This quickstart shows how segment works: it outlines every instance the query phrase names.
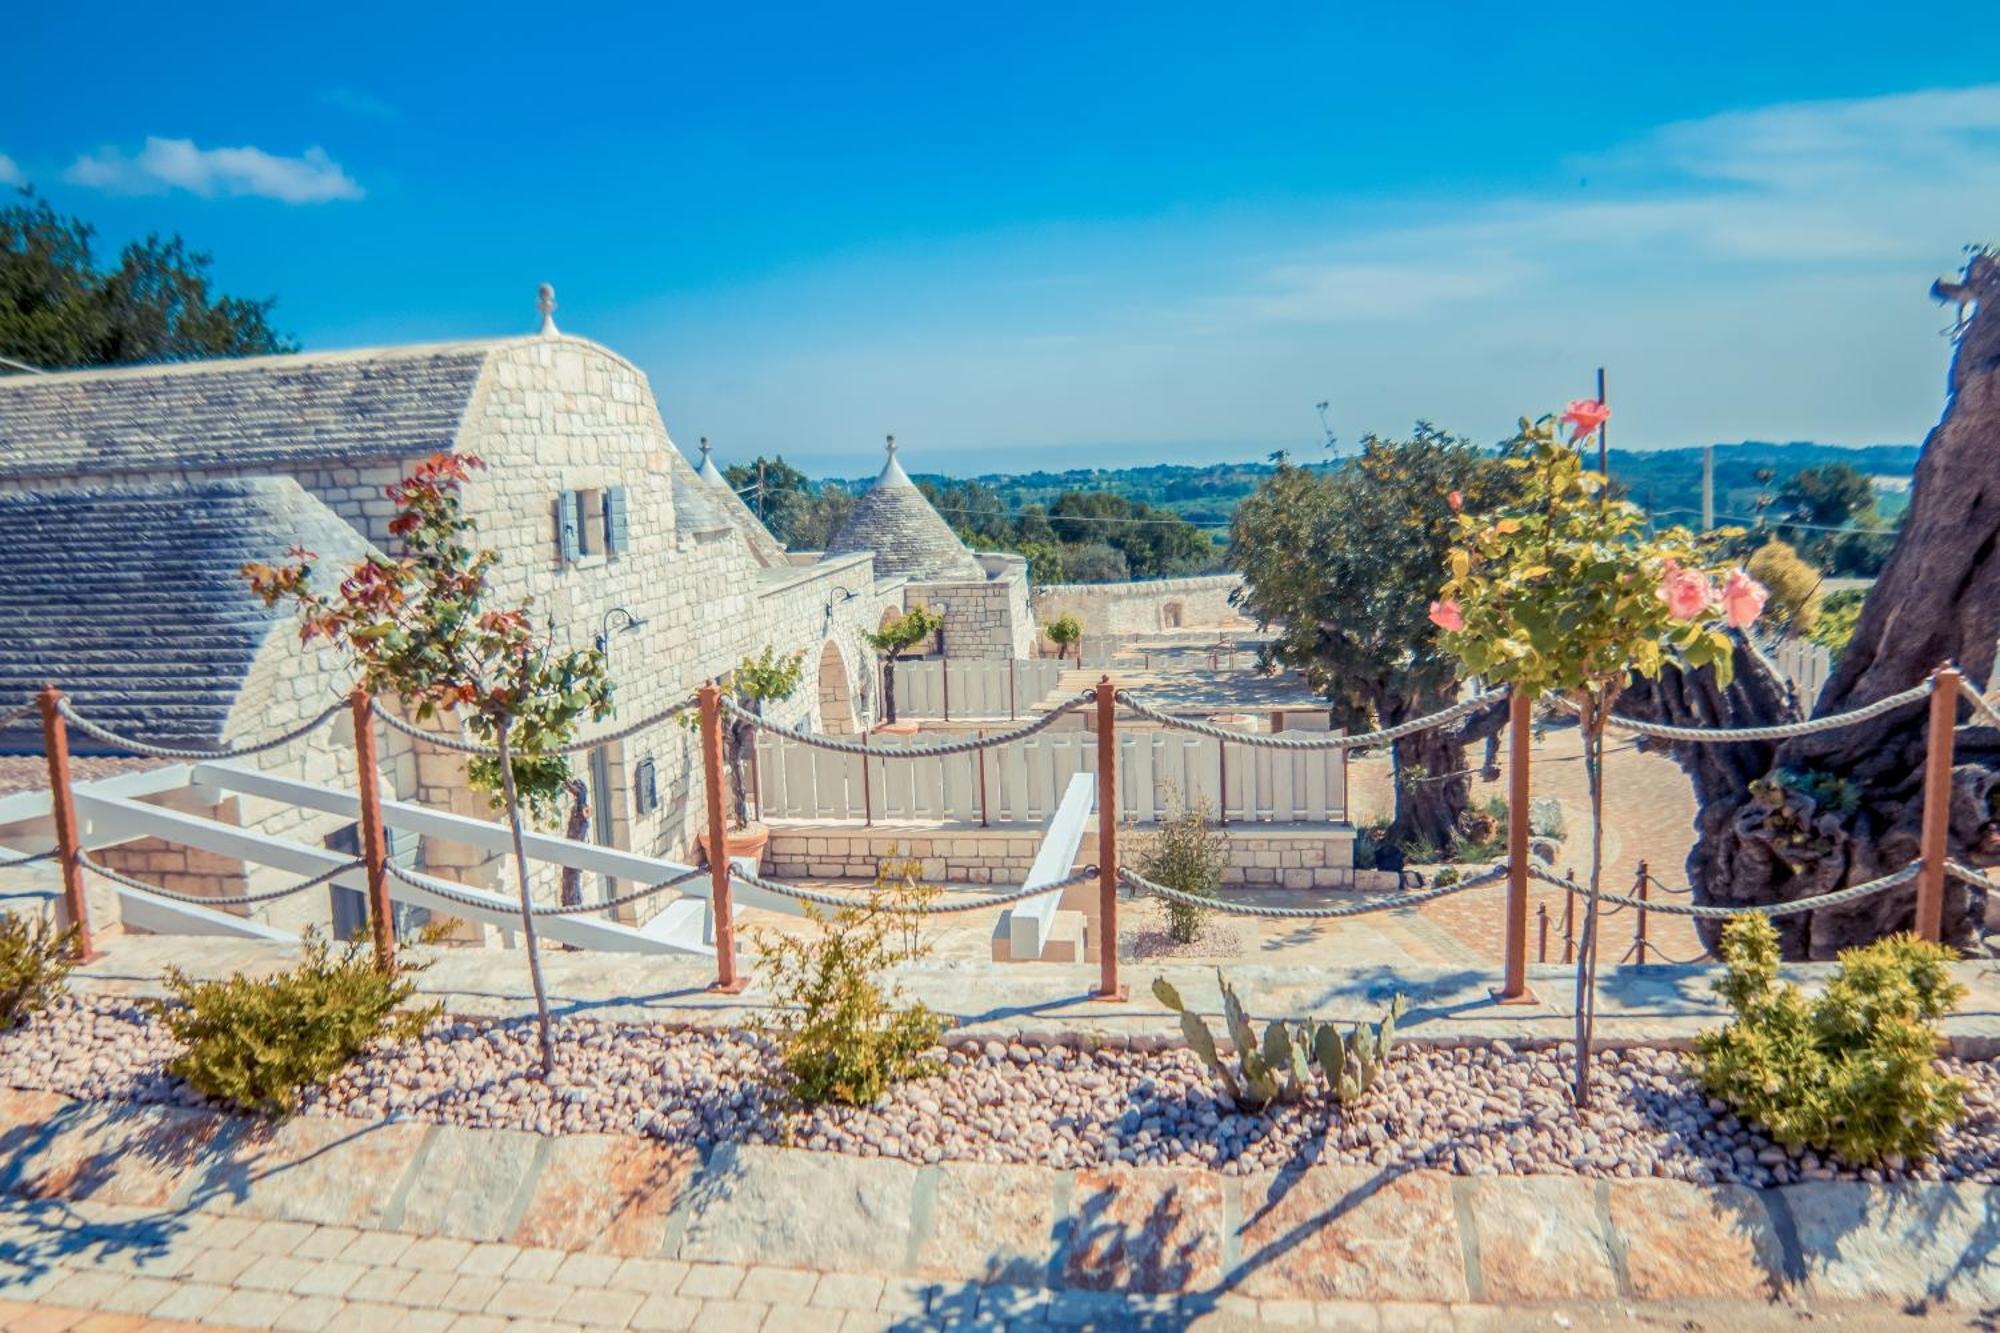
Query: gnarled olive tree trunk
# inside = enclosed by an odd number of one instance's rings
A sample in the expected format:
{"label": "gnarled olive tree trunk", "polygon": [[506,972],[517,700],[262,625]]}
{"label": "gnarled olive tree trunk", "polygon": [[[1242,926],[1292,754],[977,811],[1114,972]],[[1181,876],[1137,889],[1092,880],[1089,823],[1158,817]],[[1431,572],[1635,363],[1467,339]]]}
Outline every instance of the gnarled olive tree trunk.
{"label": "gnarled olive tree trunk", "polygon": [[[2000,631],[2000,258],[1984,253],[1968,264],[1964,283],[1939,290],[1978,304],[1956,347],[1944,417],[1923,444],[1907,516],[1889,561],[1869,594],[1854,634],[1810,715],[1820,717],[1851,711],[1915,686],[1941,664],[1954,663],[1981,689],[1992,674]],[[1880,877],[1917,859],[1928,707],[1921,701],[1852,727],[1766,744],[1670,746],[1694,782],[1701,813],[1687,869],[1697,901],[1722,904],[1767,903],[1811,896]],[[1657,684],[1636,683],[1619,712],[1683,725],[1750,726],[1796,719],[1799,708],[1770,664],[1746,644],[1738,645],[1736,681],[1719,692],[1710,673],[1667,673]],[[1956,739],[1949,844],[1951,856],[1978,864],[1993,864],[1995,803],[2000,800],[2000,731],[1962,725]],[[1776,919],[1785,956],[1817,958],[1913,925],[1914,887],[1905,887],[1836,908]],[[1969,947],[1985,915],[1985,894],[1951,882],[1944,895],[1945,942]],[[1702,936],[1713,947],[1720,924],[1703,921]]]}

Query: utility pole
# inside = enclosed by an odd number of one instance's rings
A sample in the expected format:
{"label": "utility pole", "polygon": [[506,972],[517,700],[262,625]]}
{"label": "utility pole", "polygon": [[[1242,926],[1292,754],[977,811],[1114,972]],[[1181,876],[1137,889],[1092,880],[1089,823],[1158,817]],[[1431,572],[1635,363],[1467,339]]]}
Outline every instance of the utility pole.
{"label": "utility pole", "polygon": [[765,484],[766,464],[760,455],[758,462],[757,497],[757,516],[761,524],[765,516]]}
{"label": "utility pole", "polygon": [[1714,485],[1715,471],[1715,449],[1712,444],[1703,448],[1701,500],[1701,513],[1702,531],[1707,532],[1712,531],[1715,525]]}
{"label": "utility pole", "polygon": [[[1608,459],[1608,420],[1598,427],[1599,461],[1599,472],[1609,481]],[[1596,396],[1599,403],[1608,405],[1605,367],[1599,366],[1596,373]]]}

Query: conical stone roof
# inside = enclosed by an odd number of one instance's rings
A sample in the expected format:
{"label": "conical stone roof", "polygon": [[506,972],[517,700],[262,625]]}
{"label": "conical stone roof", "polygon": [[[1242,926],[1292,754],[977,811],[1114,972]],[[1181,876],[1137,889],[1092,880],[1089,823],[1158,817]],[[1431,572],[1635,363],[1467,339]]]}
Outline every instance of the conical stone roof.
{"label": "conical stone roof", "polygon": [[697,476],[713,491],[713,498],[731,524],[743,535],[757,561],[766,567],[781,566],[786,563],[785,548],[736,492],[713,459],[711,444],[704,436],[701,440],[701,461]]}
{"label": "conical stone roof", "polygon": [[854,511],[827,547],[827,556],[873,552],[877,577],[905,577],[918,581],[960,581],[985,579],[985,570],[905,472],[897,458],[893,435],[887,445],[888,458],[879,476],[857,502]]}

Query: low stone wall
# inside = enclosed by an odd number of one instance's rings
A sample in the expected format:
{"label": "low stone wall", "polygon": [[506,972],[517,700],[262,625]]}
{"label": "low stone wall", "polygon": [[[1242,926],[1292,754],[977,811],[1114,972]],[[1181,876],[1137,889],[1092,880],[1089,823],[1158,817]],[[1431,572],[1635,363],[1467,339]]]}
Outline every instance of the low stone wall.
{"label": "low stone wall", "polygon": [[[884,863],[903,857],[920,861],[925,879],[960,884],[1017,884],[1030,870],[1043,836],[1039,827],[987,827],[958,823],[879,823],[872,827],[845,821],[774,824],[764,863],[766,872],[778,878],[873,878]],[[1353,869],[1354,830],[1348,826],[1238,825],[1227,828],[1232,861],[1223,881],[1227,887],[1390,890],[1396,886],[1395,876]],[[1097,858],[1095,827],[1086,834],[1077,864],[1088,864]],[[1132,843],[1127,841],[1124,854],[1130,860]]]}
{"label": "low stone wall", "polygon": [[1121,637],[1172,629],[1218,626],[1240,619],[1229,598],[1242,583],[1239,574],[1099,584],[1045,584],[1034,589],[1033,608],[1038,625],[1043,625],[1067,612],[1076,616],[1087,635]]}

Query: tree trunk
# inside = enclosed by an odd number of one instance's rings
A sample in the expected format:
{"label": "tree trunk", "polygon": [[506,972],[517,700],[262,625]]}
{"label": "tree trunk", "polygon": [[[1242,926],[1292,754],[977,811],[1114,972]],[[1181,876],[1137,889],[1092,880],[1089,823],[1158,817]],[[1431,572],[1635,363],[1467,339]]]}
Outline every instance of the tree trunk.
{"label": "tree trunk", "polygon": [[[746,828],[749,820],[744,761],[748,746],[754,742],[755,726],[751,721],[733,717],[727,724],[726,739],[727,763],[731,788],[730,795],[733,827],[738,830]],[[763,715],[761,702],[755,706],[758,716]]]}
{"label": "tree trunk", "polygon": [[[1982,253],[1968,265],[1964,284],[1943,290],[1978,304],[1956,347],[1945,413],[1922,447],[1907,518],[1845,650],[1813,710],[1814,717],[1847,712],[1913,687],[1947,661],[1983,688],[1992,673],[2000,630],[2000,259]],[[1886,875],[1916,859],[1921,818],[1926,705],[1918,702],[1852,727],[1787,740],[1781,744],[1673,745],[1671,751],[1693,779],[1701,811],[1687,869],[1697,902],[1766,903],[1816,895]],[[1726,694],[1716,691],[1711,673],[1667,672],[1660,682],[1634,688],[1620,712],[1687,725],[1751,726],[1793,719],[1798,713],[1769,664],[1746,645],[1738,645],[1738,679]],[[1775,919],[1784,956],[1819,958],[1914,925],[1914,887],[1906,887],[1830,910]],[[2000,787],[2000,731],[1965,726],[1956,738],[1948,854],[1961,859],[1989,861],[1974,850],[1989,844]],[[1985,913],[1985,893],[1948,881],[1944,905],[1943,939],[1962,948],[1973,946]],[[1713,948],[1720,924],[1702,921],[1701,936]]]}
{"label": "tree trunk", "polygon": [[[581,780],[572,778],[566,786],[572,803],[566,826],[566,837],[573,841],[583,841],[588,839],[591,812],[588,797],[588,785]],[[582,904],[582,871],[577,867],[565,865],[562,870],[560,894],[560,903],[566,907],[576,907]]]}
{"label": "tree trunk", "polygon": [[[1465,737],[1457,725],[1418,732],[1392,742],[1396,813],[1389,835],[1390,843],[1400,847],[1412,842],[1427,843],[1442,852],[1449,851],[1470,798],[1470,783],[1465,761]],[[1382,725],[1389,726],[1448,707],[1457,700],[1443,695],[1388,699],[1377,709]]]}
{"label": "tree trunk", "polygon": [[543,1076],[547,1078],[553,1075],[555,1062],[552,1023],[542,972],[538,938],[533,912],[528,864],[525,852],[523,826],[516,784],[512,769],[509,742],[510,720],[504,720],[498,725],[496,740],[498,759],[517,872],[524,946],[537,1013]]}
{"label": "tree trunk", "polygon": [[898,656],[891,655],[885,659],[881,670],[883,706],[883,722],[892,724],[897,721],[894,676],[894,671]]}

